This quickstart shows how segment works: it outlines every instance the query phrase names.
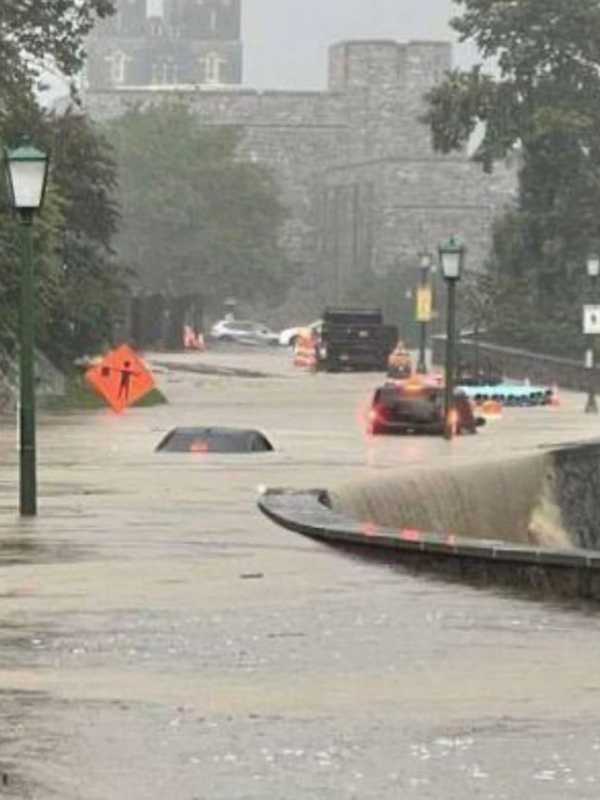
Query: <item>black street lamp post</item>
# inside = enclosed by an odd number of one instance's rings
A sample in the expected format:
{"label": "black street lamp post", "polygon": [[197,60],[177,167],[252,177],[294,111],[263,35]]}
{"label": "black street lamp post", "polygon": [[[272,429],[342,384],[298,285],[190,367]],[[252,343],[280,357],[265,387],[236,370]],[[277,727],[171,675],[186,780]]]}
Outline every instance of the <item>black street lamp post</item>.
{"label": "black street lamp post", "polygon": [[[596,338],[597,332],[594,328],[596,327],[595,322],[596,315],[593,311],[591,315],[593,324],[590,337],[591,345],[586,354],[586,365],[589,369],[589,374],[588,395],[585,408],[585,413],[589,413],[598,414],[598,409],[596,395],[596,378],[595,374],[596,364]],[[595,303],[597,299],[596,292],[596,284],[600,271],[600,257],[596,254],[590,254],[587,259],[586,265],[587,269],[587,275],[591,280],[593,288],[592,295],[592,299]]]}
{"label": "black street lamp post", "polygon": [[416,373],[423,374],[427,374],[427,368],[426,350],[427,342],[427,324],[431,318],[431,289],[429,280],[431,265],[431,257],[429,253],[423,252],[420,258],[420,283],[418,292],[417,313],[417,320],[420,326],[420,339],[419,354]]}
{"label": "black street lamp post", "polygon": [[445,365],[445,402],[444,409],[445,419],[444,434],[447,439],[451,439],[455,431],[454,405],[456,346],[456,285],[460,278],[464,263],[465,247],[457,238],[451,237],[449,241],[439,246],[439,255],[442,271],[447,287],[447,327]]}
{"label": "black street lamp post", "polygon": [[37,512],[35,402],[34,329],[34,290],[32,228],[34,215],[42,208],[48,173],[48,155],[34,148],[27,140],[15,149],[4,149],[4,159],[11,205],[18,214],[20,223],[22,260],[20,310],[20,413],[19,417],[20,451],[20,515],[25,516],[35,516]]}

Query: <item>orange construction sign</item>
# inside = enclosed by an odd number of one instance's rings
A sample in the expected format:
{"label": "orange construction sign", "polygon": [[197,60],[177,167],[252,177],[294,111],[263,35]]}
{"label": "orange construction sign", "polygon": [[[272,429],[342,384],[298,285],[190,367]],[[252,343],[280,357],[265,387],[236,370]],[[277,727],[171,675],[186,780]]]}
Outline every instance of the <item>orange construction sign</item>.
{"label": "orange construction sign", "polygon": [[88,382],[108,403],[116,412],[121,412],[127,407],[138,401],[155,387],[154,378],[144,363],[128,345],[123,345],[108,353],[100,363],[89,369],[86,373],[86,378]]}

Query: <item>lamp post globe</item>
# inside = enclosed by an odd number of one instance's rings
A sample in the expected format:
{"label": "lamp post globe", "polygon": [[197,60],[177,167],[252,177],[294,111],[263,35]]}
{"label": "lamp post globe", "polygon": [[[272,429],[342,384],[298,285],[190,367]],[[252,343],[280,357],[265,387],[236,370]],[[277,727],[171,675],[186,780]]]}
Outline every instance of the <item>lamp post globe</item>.
{"label": "lamp post globe", "polygon": [[32,226],[34,214],[40,210],[43,204],[47,182],[49,159],[47,154],[35,148],[28,139],[24,139],[16,148],[4,150],[4,161],[10,205],[18,215],[20,223],[22,268],[21,273],[19,360],[20,364],[20,412],[19,416],[20,452],[20,512],[22,516],[35,516],[37,512],[37,502],[35,404],[34,337],[34,301]]}
{"label": "lamp post globe", "polygon": [[28,140],[24,140],[17,148],[5,150],[5,166],[7,175],[9,191],[9,201],[12,207],[21,215],[30,215],[41,209],[44,199],[47,180],[49,161],[47,154],[35,148]]}
{"label": "lamp post globe", "polygon": [[445,374],[444,435],[449,440],[454,436],[456,425],[454,406],[456,347],[456,285],[460,279],[464,265],[466,249],[463,243],[458,238],[453,236],[447,242],[440,244],[438,249],[441,268],[447,287],[447,326],[445,364]]}
{"label": "lamp post globe", "polygon": [[439,255],[442,272],[444,279],[449,280],[460,280],[464,264],[466,249],[461,240],[453,236],[446,242],[439,245]]}

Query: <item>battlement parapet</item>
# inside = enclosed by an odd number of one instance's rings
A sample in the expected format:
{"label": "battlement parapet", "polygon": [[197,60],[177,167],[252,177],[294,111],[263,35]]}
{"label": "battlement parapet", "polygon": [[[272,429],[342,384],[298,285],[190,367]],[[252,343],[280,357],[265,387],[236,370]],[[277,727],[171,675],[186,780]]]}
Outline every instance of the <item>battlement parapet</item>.
{"label": "battlement parapet", "polygon": [[395,86],[409,92],[412,87],[422,90],[423,82],[431,84],[439,81],[445,72],[451,68],[452,60],[450,43],[441,41],[413,41],[402,43],[392,40],[349,40],[334,44],[329,50],[329,90],[343,92],[368,89],[374,90],[383,86]]}

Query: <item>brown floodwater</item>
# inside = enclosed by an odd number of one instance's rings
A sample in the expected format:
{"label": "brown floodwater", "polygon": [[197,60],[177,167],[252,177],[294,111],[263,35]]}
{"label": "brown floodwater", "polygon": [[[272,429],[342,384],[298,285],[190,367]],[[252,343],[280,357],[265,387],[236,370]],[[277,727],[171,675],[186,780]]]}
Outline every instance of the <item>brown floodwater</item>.
{"label": "brown floodwater", "polygon": [[[471,469],[510,456],[517,473],[541,445],[594,437],[596,421],[583,413],[584,397],[566,394],[559,408],[514,409],[476,435],[449,442],[432,437],[367,438],[363,425],[372,389],[381,375],[308,375],[293,370],[287,353],[248,351],[160,357],[162,363],[204,364],[248,370],[250,374],[207,374],[161,368],[159,380],[171,404],[116,416],[107,411],[39,416],[39,518],[24,523],[17,518],[17,459],[14,420],[4,419],[0,428],[0,671],[3,796],[17,798],[203,800],[389,800],[406,797],[463,800],[468,797],[596,800],[600,778],[599,692],[600,622],[594,611],[537,603],[492,590],[481,590],[406,573],[402,566],[366,561],[276,528],[255,509],[260,485],[332,488],[375,481],[382,493],[377,508],[393,507],[400,493],[433,495],[440,516],[456,501],[437,469]],[[173,426],[234,425],[263,429],[277,451],[258,455],[156,454],[154,446]],[[474,511],[473,530],[489,517],[490,531],[510,501],[525,520],[528,492],[540,487],[534,470],[519,480],[523,494]]]}

